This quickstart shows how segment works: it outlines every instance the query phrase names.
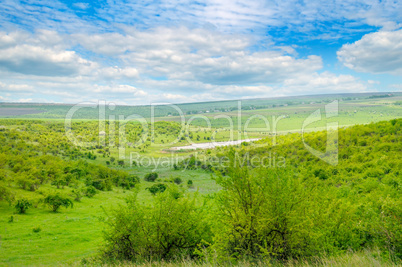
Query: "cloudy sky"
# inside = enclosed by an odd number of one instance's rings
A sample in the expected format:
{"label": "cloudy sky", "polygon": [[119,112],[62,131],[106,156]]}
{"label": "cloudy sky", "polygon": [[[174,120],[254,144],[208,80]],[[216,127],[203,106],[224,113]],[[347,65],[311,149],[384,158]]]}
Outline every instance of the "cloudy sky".
{"label": "cloudy sky", "polygon": [[130,1],[106,0],[102,1],[12,0],[1,0],[0,5],[0,101],[77,103],[83,101],[107,100],[122,104],[178,103],[187,102],[312,94],[402,90],[402,1],[396,0],[296,0],[224,0],[216,1],[208,0]]}

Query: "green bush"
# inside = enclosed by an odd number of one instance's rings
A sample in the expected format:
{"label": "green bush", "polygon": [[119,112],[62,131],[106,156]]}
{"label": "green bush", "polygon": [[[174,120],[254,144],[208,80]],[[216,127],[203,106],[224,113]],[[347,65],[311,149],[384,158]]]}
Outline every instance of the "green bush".
{"label": "green bush", "polygon": [[38,227],[35,227],[32,229],[34,233],[37,233],[41,231],[42,230],[40,226],[36,226]]}
{"label": "green bush", "polygon": [[223,176],[219,174],[215,181],[223,187],[217,196],[217,203],[220,212],[217,217],[219,224],[215,231],[216,235],[216,243],[212,246],[213,250],[223,257],[236,258],[272,258],[283,259],[305,257],[310,257],[326,251],[332,252],[345,247],[357,247],[361,245],[358,230],[353,227],[353,209],[347,204],[337,201],[328,201],[331,197],[330,191],[324,188],[317,189],[318,178],[304,181],[297,177],[292,169],[277,168],[273,169],[264,168],[251,170],[245,167],[233,167],[228,169],[228,176]]}
{"label": "green bush", "polygon": [[147,190],[153,195],[155,195],[157,193],[161,193],[165,191],[167,187],[165,187],[167,186],[161,183],[157,183],[159,184],[155,184],[148,188],[145,189]]}
{"label": "green bush", "polygon": [[71,191],[72,195],[73,196],[75,201],[80,202],[82,197],[84,196],[84,193],[82,188],[78,188],[80,189],[75,189]]}
{"label": "green bush", "polygon": [[121,180],[120,182],[120,186],[128,190],[135,187],[139,182],[140,184],[140,178],[138,176],[134,175],[128,175],[128,176]]}
{"label": "green bush", "polygon": [[149,174],[145,175],[144,180],[150,182],[154,182],[158,177],[158,173],[154,172],[150,172],[152,173],[147,173]]}
{"label": "green bush", "polygon": [[95,187],[93,186],[87,186],[85,189],[85,196],[88,196],[86,197],[91,198],[97,194],[97,191]]}
{"label": "green bush", "polygon": [[182,183],[182,179],[178,177],[177,177],[173,179],[173,182],[178,185]]}
{"label": "green bush", "polygon": [[212,242],[211,237],[210,224],[205,214],[206,210],[205,206],[196,206],[196,196],[190,197],[190,196],[174,198],[171,191],[175,189],[169,189],[162,193],[157,195],[150,206],[146,206],[137,200],[136,194],[127,200],[127,205],[112,211],[107,221],[108,226],[104,236],[106,241],[104,249],[104,256],[111,259],[126,260],[166,260],[193,257],[197,256],[197,248],[202,246],[205,242]]}
{"label": "green bush", "polygon": [[32,207],[32,203],[29,200],[25,199],[19,199],[14,207],[16,208],[17,213],[22,214],[26,213],[27,210],[31,207]]}
{"label": "green bush", "polygon": [[73,202],[69,198],[61,196],[57,193],[55,194],[51,194],[44,198],[43,203],[48,206],[53,212],[57,212],[60,207],[64,207],[66,208],[71,207],[72,209],[73,205]]}

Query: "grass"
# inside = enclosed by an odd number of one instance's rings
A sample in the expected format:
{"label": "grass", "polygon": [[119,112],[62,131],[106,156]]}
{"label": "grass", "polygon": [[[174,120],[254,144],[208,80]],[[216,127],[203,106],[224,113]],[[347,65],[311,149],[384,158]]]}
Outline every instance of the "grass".
{"label": "grass", "polygon": [[[141,263],[123,262],[117,262],[106,264],[101,264],[104,266],[127,266],[150,267],[171,267],[175,266],[184,267],[196,267],[235,266],[246,267],[255,266],[289,267],[337,267],[354,266],[358,267],[377,266],[387,266],[391,267],[396,266],[401,266],[400,264],[394,263],[382,257],[379,250],[373,250],[365,250],[357,252],[349,252],[341,255],[328,257],[328,256],[317,257],[307,260],[290,260],[283,262],[272,260],[241,261],[236,263],[216,263],[212,260],[209,262],[197,262],[190,260],[181,260],[173,262],[153,261]],[[89,266],[93,265],[95,266],[100,264],[89,263]]]}
{"label": "grass", "polygon": [[[102,236],[103,220],[106,215],[104,211],[123,203],[125,198],[130,195],[131,191],[115,187],[112,191],[100,192],[92,198],[82,198],[80,202],[74,202],[74,208],[70,209],[61,208],[57,213],[51,212],[49,208],[39,205],[35,208],[29,208],[26,214],[15,214],[15,209],[2,200],[0,204],[0,240],[1,244],[0,255],[0,265],[12,266],[45,265],[73,264],[80,261],[80,259],[90,257],[96,254],[103,241]],[[175,171],[168,168],[158,168],[160,182],[173,177],[180,177],[183,181],[182,186],[187,187],[187,180],[191,179],[194,183],[194,188],[190,189],[190,192],[198,191],[202,194],[212,193],[220,188],[210,179],[210,174],[199,170]],[[144,202],[151,201],[151,194],[144,189],[153,184],[142,180],[140,186],[139,198]],[[151,172],[154,167],[147,167],[127,168],[134,172],[142,178],[147,173]],[[38,194],[15,188],[15,192],[21,197],[32,198]],[[66,193],[70,192],[72,188],[56,189],[48,185],[44,185],[39,190],[55,190]],[[34,228],[40,228],[40,232],[34,232]],[[12,215],[14,222],[9,222]]]}

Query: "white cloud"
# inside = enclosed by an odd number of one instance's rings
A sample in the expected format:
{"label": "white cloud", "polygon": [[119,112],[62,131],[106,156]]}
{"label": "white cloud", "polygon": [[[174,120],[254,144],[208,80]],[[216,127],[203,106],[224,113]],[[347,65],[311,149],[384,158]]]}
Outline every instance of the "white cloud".
{"label": "white cloud", "polygon": [[380,81],[372,80],[367,80],[368,84],[380,84],[381,82]]}
{"label": "white cloud", "polygon": [[98,76],[101,77],[108,79],[120,79],[122,78],[135,79],[139,77],[139,73],[137,69],[135,68],[129,67],[125,68],[121,68],[117,66],[113,66],[115,67],[109,67],[103,68],[99,70]]}
{"label": "white cloud", "polygon": [[64,50],[67,46],[60,35],[55,32],[47,31],[38,31],[33,35],[24,32],[0,33],[0,69],[4,71],[19,73],[27,75],[44,76],[74,76],[87,74],[98,66],[97,64],[81,57],[74,51],[68,50]]}
{"label": "white cloud", "polygon": [[[127,2],[119,1],[113,1],[98,11],[98,15],[108,22],[137,25],[139,20],[146,28],[164,25],[173,25],[182,24],[197,27],[215,28],[227,32],[246,32],[251,31],[266,34],[267,29],[278,27],[283,28],[282,34],[292,34],[292,32],[305,33],[307,38],[317,38],[317,32],[321,39],[337,39],[348,36],[350,32],[360,32],[359,26],[370,25],[390,30],[397,29],[402,21],[402,3],[398,1],[353,0],[333,1],[307,0],[303,1],[293,0],[280,1],[276,0],[258,0],[254,1],[242,0],[223,0],[219,1],[207,0],[193,2],[177,0],[162,0],[150,3],[142,1]],[[344,23],[354,24],[350,27],[344,27]],[[329,28],[327,23],[333,24]]]}
{"label": "white cloud", "polygon": [[17,102],[31,102],[32,100],[32,98],[25,98],[27,99],[22,98],[17,100],[19,101]]}
{"label": "white cloud", "polygon": [[273,83],[281,82],[286,78],[301,73],[309,73],[322,68],[322,61],[320,57],[312,55],[306,58],[298,58],[288,55],[287,52],[295,52],[288,49],[284,52],[277,51],[255,52],[248,52],[247,48],[251,45],[251,40],[241,35],[222,34],[217,32],[204,29],[190,29],[182,27],[179,28],[161,28],[145,31],[126,28],[126,35],[113,33],[99,34],[91,36],[74,35],[84,47],[96,53],[121,57],[125,65],[134,66],[140,74],[146,74],[152,77],[164,77],[170,79],[197,81],[214,85],[227,84]]}
{"label": "white cloud", "polygon": [[319,74],[315,73],[309,75],[297,77],[296,79],[289,79],[284,82],[282,87],[283,93],[287,95],[292,94],[318,94],[323,92],[328,93],[344,93],[359,92],[363,92],[367,90],[365,84],[352,75],[336,75],[332,73],[328,72],[324,72]]}
{"label": "white cloud", "polygon": [[89,8],[89,4],[87,3],[77,2],[79,3],[74,3],[73,5],[78,8],[83,9],[87,9]]}
{"label": "white cloud", "polygon": [[86,73],[95,66],[92,62],[86,60],[81,58],[73,51],[57,51],[36,46],[26,45],[19,45],[9,48],[0,50],[0,67],[4,70],[30,75],[47,76],[72,76]]}
{"label": "white cloud", "polygon": [[133,95],[134,96],[146,96],[147,94],[142,90],[141,90],[129,85],[118,85],[114,86],[112,85],[102,86],[98,85],[94,85],[94,89],[93,92],[98,93],[129,93]]}
{"label": "white cloud", "polygon": [[346,67],[353,69],[359,72],[380,73],[388,73],[396,75],[402,75],[402,30],[396,31],[383,31],[367,34],[361,39],[352,44],[343,45],[341,49],[337,52],[338,58]]}

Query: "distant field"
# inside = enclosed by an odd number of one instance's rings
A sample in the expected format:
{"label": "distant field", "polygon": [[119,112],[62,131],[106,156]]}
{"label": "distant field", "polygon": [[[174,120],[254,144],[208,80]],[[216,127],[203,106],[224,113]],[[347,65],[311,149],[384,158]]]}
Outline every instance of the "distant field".
{"label": "distant field", "polygon": [[16,108],[1,106],[0,111],[0,117],[10,117],[28,115],[33,114],[37,114],[45,112],[44,110],[40,110],[32,108]]}
{"label": "distant field", "polygon": [[[206,102],[183,104],[161,105],[127,106],[116,106],[107,104],[105,107],[105,118],[115,115],[117,120],[121,114],[126,118],[131,115],[136,115],[148,119],[153,115],[158,120],[180,120],[181,116],[185,116],[189,118],[193,115],[211,117],[222,114],[230,116],[237,116],[239,108],[244,116],[256,114],[269,115],[288,115],[306,113],[316,108],[321,108],[326,104],[338,99],[341,106],[352,106],[356,105],[369,107],[374,105],[392,105],[398,101],[402,101],[402,93],[398,92],[387,93],[383,93],[338,94],[326,95],[304,96],[252,99],[210,102]],[[8,113],[4,114],[0,113],[0,117],[38,118],[41,119],[64,119],[66,115],[74,106],[73,104],[31,104],[9,103],[0,103],[0,108],[28,109],[37,110],[36,114],[30,113],[20,114]],[[99,119],[99,109],[95,106],[99,103],[92,103],[92,106],[87,104],[74,112],[72,119]],[[220,122],[213,126],[219,127]]]}

